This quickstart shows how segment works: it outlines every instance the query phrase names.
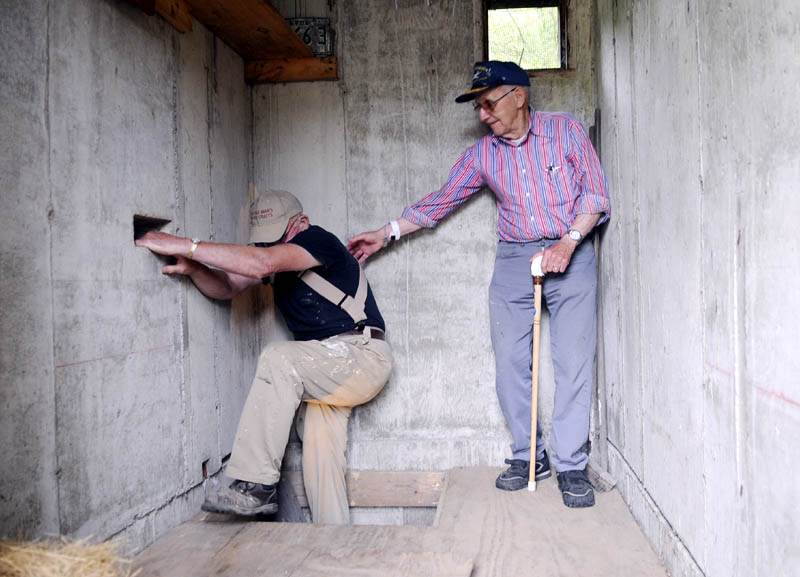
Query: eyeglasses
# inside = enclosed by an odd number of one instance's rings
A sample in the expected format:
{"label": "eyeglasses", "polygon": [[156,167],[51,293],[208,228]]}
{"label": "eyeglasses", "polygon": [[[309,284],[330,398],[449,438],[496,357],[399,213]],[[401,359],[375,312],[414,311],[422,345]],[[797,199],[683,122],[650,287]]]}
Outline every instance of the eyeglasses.
{"label": "eyeglasses", "polygon": [[506,96],[517,89],[513,86],[512,88],[494,101],[486,100],[480,103],[476,101],[474,102],[473,107],[476,112],[481,108],[482,108],[488,112],[492,112],[499,101]]}

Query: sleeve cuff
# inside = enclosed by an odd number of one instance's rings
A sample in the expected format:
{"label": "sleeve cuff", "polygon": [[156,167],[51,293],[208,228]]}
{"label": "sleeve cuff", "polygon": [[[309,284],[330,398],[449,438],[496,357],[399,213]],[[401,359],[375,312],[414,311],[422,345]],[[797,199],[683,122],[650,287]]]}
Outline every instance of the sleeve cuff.
{"label": "sleeve cuff", "polygon": [[597,224],[601,224],[609,220],[610,214],[610,203],[608,198],[597,195],[585,195],[580,197],[576,206],[575,214],[596,214],[603,213]]}
{"label": "sleeve cuff", "polygon": [[418,210],[411,207],[406,207],[401,214],[402,218],[412,223],[425,228],[434,228],[438,223],[438,222]]}

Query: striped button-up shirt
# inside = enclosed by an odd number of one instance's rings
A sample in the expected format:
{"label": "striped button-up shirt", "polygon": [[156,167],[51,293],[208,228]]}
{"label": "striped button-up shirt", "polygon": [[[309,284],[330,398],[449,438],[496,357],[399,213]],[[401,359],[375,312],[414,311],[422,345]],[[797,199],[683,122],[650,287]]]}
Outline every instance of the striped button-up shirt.
{"label": "striped button-up shirt", "polygon": [[560,238],[566,233],[578,214],[603,214],[598,224],[607,221],[611,211],[606,181],[599,160],[583,127],[575,117],[566,113],[539,112],[532,109],[529,130],[518,146],[492,134],[487,135],[465,151],[454,165],[444,186],[403,211],[403,218],[422,227],[433,227],[474,194],[487,185],[495,193],[498,207],[498,236],[501,241],[522,242]]}

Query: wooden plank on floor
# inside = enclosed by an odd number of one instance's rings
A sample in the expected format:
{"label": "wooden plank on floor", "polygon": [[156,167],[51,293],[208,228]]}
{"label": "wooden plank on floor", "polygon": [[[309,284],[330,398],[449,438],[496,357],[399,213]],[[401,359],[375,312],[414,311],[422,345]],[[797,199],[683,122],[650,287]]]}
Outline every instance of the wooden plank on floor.
{"label": "wooden plank on floor", "polygon": [[[445,483],[445,472],[401,471],[352,471],[345,474],[349,505],[353,507],[436,507]],[[283,471],[282,482],[293,488],[301,507],[308,507],[301,471]]]}
{"label": "wooden plank on floor", "polygon": [[535,575],[580,575],[584,577],[606,577],[612,575],[635,575],[639,577],[666,577],[666,573],[617,491],[596,494],[596,506],[585,509],[570,509],[564,506],[554,477],[538,483],[535,493],[525,490],[510,492],[497,490],[493,484],[501,469],[489,468],[451,469],[437,516],[437,530],[451,536],[452,552],[456,555],[475,554],[475,570],[472,577],[504,577],[508,575],[529,575],[535,566]]}
{"label": "wooden plank on floor", "polygon": [[350,506],[371,507],[436,507],[444,484],[445,473],[440,472],[421,472],[355,471],[347,474],[347,487]]}
{"label": "wooden plank on floor", "polygon": [[472,570],[472,563],[467,561],[457,561],[448,553],[410,552],[392,553],[376,550],[357,550],[352,552],[325,553],[313,552],[292,575],[292,577],[345,577],[349,576],[394,577],[424,576],[429,577],[470,577]]}
{"label": "wooden plank on floor", "polygon": [[140,570],[139,577],[206,577],[251,577],[259,575],[291,575],[295,577],[347,577],[351,576],[394,577],[413,575],[436,577],[469,577],[472,571],[472,557],[455,557],[449,550],[450,545],[434,528],[379,526],[342,526],[263,522],[225,523],[225,516],[202,514],[192,521],[181,526],[153,545],[134,560],[133,571]]}
{"label": "wooden plank on floor", "polygon": [[[345,526],[278,523],[253,523],[239,533],[229,546],[231,548],[242,542],[276,545],[301,545],[308,548],[308,555],[293,572],[291,577],[343,577],[368,575],[372,577],[396,577],[412,575],[436,577],[470,577],[473,565],[471,557],[456,557],[449,551],[450,543],[436,530],[429,527],[377,526]],[[239,574],[227,572],[225,577]]]}
{"label": "wooden plank on floor", "polygon": [[224,577],[286,574],[295,577],[326,577],[422,575],[433,577],[505,577],[509,575],[552,575],[666,577],[666,573],[617,491],[596,494],[596,507],[577,510],[564,507],[554,478],[539,482],[536,492],[506,492],[495,489],[494,482],[500,468],[450,470],[440,502],[435,527],[341,526],[232,520],[227,516],[204,514],[177,528],[138,556],[133,569],[141,569],[140,577]]}
{"label": "wooden plank on floor", "polygon": [[190,521],[181,524],[136,557],[132,573],[138,569],[137,577],[193,577],[202,573],[217,553],[225,548],[237,534],[247,527],[247,523],[240,520],[231,522],[227,517],[216,523],[202,522],[205,515],[201,515]]}

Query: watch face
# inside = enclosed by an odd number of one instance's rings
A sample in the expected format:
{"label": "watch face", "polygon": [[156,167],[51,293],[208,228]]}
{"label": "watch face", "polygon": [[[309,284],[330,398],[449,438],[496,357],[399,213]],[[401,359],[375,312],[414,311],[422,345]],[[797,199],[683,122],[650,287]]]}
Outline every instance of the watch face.
{"label": "watch face", "polygon": [[579,231],[575,230],[570,230],[569,233],[570,238],[576,241],[580,241],[582,237],[581,233]]}

